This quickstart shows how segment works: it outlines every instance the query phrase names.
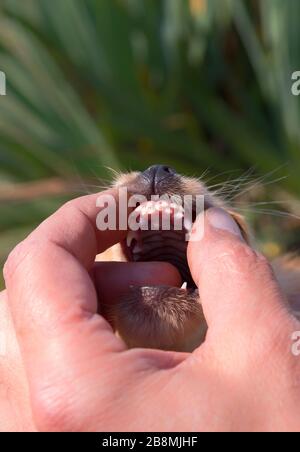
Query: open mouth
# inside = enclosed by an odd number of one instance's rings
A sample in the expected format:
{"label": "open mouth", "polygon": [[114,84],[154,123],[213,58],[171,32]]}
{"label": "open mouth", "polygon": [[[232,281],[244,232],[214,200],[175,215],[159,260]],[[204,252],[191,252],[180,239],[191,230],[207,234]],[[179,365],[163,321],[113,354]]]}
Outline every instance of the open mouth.
{"label": "open mouth", "polygon": [[123,246],[126,256],[129,261],[139,262],[160,261],[167,262],[176,267],[182,277],[183,287],[191,289],[196,287],[189,270],[187,259],[187,252],[188,238],[194,221],[192,212],[188,215],[186,210],[180,205],[170,201],[161,200],[157,201],[148,201],[141,204],[136,208],[129,219],[129,232],[126,240]]}

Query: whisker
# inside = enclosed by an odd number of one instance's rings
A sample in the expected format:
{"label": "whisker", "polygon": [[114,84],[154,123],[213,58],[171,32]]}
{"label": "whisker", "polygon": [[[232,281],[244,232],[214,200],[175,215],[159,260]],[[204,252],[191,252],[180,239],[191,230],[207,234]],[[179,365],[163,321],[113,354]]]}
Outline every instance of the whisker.
{"label": "whisker", "polygon": [[210,168],[206,168],[203,172],[198,178],[200,180],[204,179],[209,173],[210,172]]}
{"label": "whisker", "polygon": [[[242,196],[244,195],[254,188],[262,184],[263,180],[263,178],[259,178],[259,179],[250,185],[240,192],[234,195],[231,199],[231,201],[233,201],[240,196]],[[288,176],[283,176],[276,179],[266,182],[264,182],[264,187],[269,185],[277,183],[288,178]]]}
{"label": "whisker", "polygon": [[239,169],[235,169],[233,170],[227,170],[223,172],[217,174],[208,179],[209,180],[204,181],[207,186],[209,182],[215,179],[224,175],[240,171]]}
{"label": "whisker", "polygon": [[295,214],[287,212],[282,211],[278,211],[270,209],[262,209],[248,208],[244,207],[246,208],[238,208],[233,210],[257,213],[264,215],[267,215],[280,217],[291,218],[295,219],[300,220],[300,216],[298,216]]}
{"label": "whisker", "polygon": [[237,170],[227,171],[213,177],[205,182],[210,192],[211,190],[215,196],[223,197],[225,201],[230,202],[234,202],[236,198],[237,198],[247,193],[251,190],[263,183],[266,185],[274,184],[281,181],[288,177],[286,176],[279,177],[270,181],[265,181],[272,175],[287,165],[287,163],[278,167],[266,174],[259,176],[255,178],[253,176],[256,168],[254,165],[238,177],[234,178],[229,177],[226,181],[208,185],[213,179],[223,174],[231,173]]}
{"label": "whisker", "polygon": [[251,168],[248,170],[240,176],[236,178],[231,178],[227,179],[227,181],[220,182],[216,184],[208,186],[209,190],[220,186],[222,187],[222,192],[224,191],[223,190],[229,187],[234,191],[238,190],[241,186],[249,184],[252,178],[252,174],[255,168]]}
{"label": "whisker", "polygon": [[[292,200],[285,200],[287,201],[280,200],[282,201],[278,200],[280,201],[274,201],[256,202],[247,202],[247,205],[253,206],[266,205],[277,204],[281,205],[280,204],[284,205],[285,203],[292,202]],[[238,204],[245,205],[245,201],[236,201],[235,204],[236,205]]]}

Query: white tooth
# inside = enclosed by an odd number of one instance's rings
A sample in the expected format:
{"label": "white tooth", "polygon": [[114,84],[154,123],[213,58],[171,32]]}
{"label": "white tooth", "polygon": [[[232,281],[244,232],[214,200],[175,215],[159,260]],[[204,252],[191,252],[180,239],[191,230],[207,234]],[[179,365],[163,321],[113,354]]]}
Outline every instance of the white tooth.
{"label": "white tooth", "polygon": [[185,217],[184,220],[184,224],[185,228],[187,231],[191,231],[192,227],[192,222],[190,218]]}
{"label": "white tooth", "polygon": [[137,239],[138,235],[135,231],[129,231],[127,235],[126,241],[127,247],[130,247],[133,240],[136,239]]}
{"label": "white tooth", "polygon": [[182,219],[184,215],[183,216],[183,212],[179,211],[175,213],[174,218],[177,219]]}
{"label": "white tooth", "polygon": [[187,282],[184,282],[181,287],[181,289],[187,289]]}

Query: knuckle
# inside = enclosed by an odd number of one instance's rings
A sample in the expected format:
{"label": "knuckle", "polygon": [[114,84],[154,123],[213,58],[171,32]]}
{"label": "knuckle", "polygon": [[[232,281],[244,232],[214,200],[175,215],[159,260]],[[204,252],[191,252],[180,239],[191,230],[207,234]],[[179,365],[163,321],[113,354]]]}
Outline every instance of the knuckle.
{"label": "knuckle", "polygon": [[40,253],[42,253],[46,245],[44,241],[37,238],[28,238],[16,246],[13,250],[9,255],[4,265],[3,271],[3,275],[6,283],[16,277],[19,269],[22,269],[22,272],[24,272],[24,263],[33,262],[33,258]]}
{"label": "knuckle", "polygon": [[258,263],[258,256],[256,252],[251,248],[248,246],[244,244],[239,244],[239,245],[235,251],[236,259],[241,271],[250,272],[254,271],[257,267]]}
{"label": "knuckle", "polygon": [[61,213],[62,212],[66,214],[66,217],[68,217],[68,215],[73,215],[77,213],[78,213],[78,207],[80,198],[75,199],[71,200],[70,200],[63,204],[58,211],[59,212]]}
{"label": "knuckle", "polygon": [[60,207],[59,211],[67,211],[71,210],[71,211],[73,210],[77,200],[70,200],[66,202]]}
{"label": "knuckle", "polygon": [[243,274],[247,274],[255,272],[261,275],[266,276],[272,276],[272,272],[271,267],[267,259],[262,255],[258,253],[250,247],[245,243],[241,242],[235,242],[233,243],[227,243],[226,245],[222,244],[222,250],[218,251],[217,256],[221,261],[226,268],[230,270],[234,273]]}
{"label": "knuckle", "polygon": [[14,248],[9,255],[4,265],[3,272],[4,277],[5,281],[7,281],[11,279],[14,275],[18,268],[20,264],[25,258],[25,257],[28,252],[28,250],[25,244],[25,242],[22,242]]}

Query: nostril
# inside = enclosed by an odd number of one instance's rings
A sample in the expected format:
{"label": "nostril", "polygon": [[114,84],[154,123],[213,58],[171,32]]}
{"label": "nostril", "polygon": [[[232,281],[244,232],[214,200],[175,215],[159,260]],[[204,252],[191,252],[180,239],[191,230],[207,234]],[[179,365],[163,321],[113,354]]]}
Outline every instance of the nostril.
{"label": "nostril", "polygon": [[171,167],[164,165],[158,165],[156,171],[155,178],[157,183],[166,178],[172,176],[176,174],[175,169],[174,171]]}
{"label": "nostril", "polygon": [[171,168],[167,166],[162,166],[162,172],[164,172],[168,174],[175,174],[175,171]]}

